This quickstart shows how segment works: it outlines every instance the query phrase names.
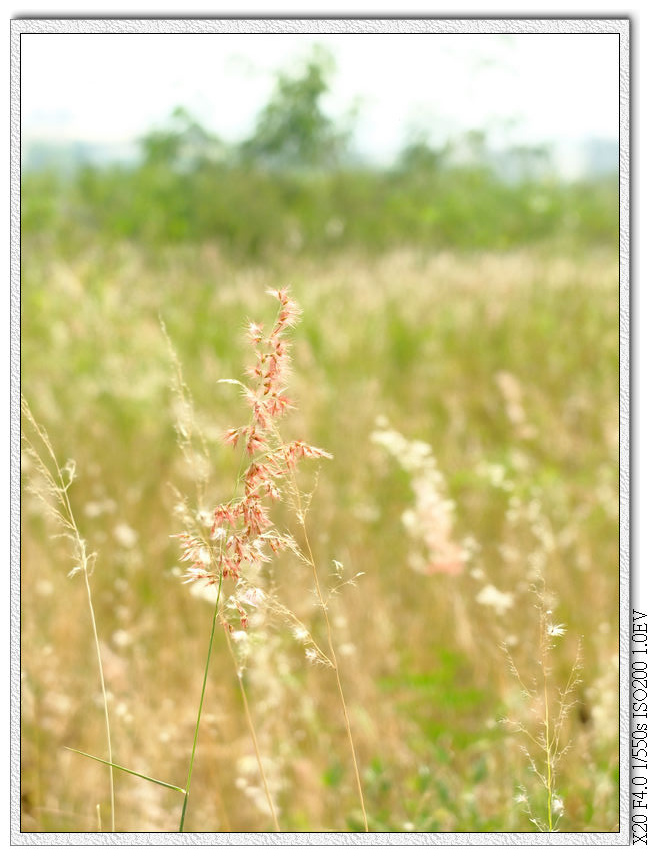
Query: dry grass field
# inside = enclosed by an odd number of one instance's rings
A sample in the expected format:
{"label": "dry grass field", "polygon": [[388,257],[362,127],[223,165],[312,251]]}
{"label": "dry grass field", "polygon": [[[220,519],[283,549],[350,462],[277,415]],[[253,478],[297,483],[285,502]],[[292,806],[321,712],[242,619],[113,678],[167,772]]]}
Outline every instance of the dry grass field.
{"label": "dry grass field", "polygon": [[[427,253],[403,249],[370,258],[359,253],[312,260],[279,256],[267,267],[236,265],[215,245],[188,245],[151,252],[129,244],[97,246],[65,257],[35,238],[24,251],[22,266],[22,391],[62,466],[73,459],[77,473],[67,493],[79,533],[96,557],[90,581],[105,682],[114,763],[185,788],[214,612],[214,592],[184,581],[179,538],[189,515],[211,526],[215,507],[232,498],[243,456],[223,441],[225,431],[248,423],[249,411],[237,387],[219,380],[240,379],[255,361],[246,322],[272,324],[279,305],[265,290],[288,285],[303,314],[290,336],[292,363],[286,391],[296,408],[280,420],[285,441],[306,441],[334,457],[300,462],[297,477],[307,508],[309,556],[294,498],[287,491],[269,508],[274,526],[296,538],[298,557],[288,549],[246,568],[241,585],[224,579],[220,604],[234,630],[216,625],[184,831],[259,832],[280,831],[362,831],[365,826],[349,741],[353,739],[369,830],[374,832],[617,831],[619,820],[618,260],[614,251],[563,253],[539,248],[503,253]],[[22,457],[21,702],[22,832],[107,831],[112,822],[109,768],[69,749],[108,759],[103,700],[84,575],[72,574],[74,551],[36,495],[47,492],[27,442]],[[178,831],[184,795],[115,769],[115,829],[124,832]],[[46,452],[26,420],[22,430],[41,457]],[[323,593],[318,595],[308,561],[312,553]],[[337,674],[344,694],[350,730],[342,710]],[[186,388],[178,389],[176,355]]]}

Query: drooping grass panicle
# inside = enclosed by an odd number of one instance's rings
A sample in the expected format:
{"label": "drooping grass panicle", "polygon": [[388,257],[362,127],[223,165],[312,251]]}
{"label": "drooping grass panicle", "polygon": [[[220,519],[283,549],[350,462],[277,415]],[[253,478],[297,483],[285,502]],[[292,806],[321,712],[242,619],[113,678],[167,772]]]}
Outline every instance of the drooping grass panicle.
{"label": "drooping grass panicle", "polygon": [[95,552],[88,552],[86,541],[80,534],[68,493],[75,477],[76,467],[71,459],[61,468],[45,428],[37,422],[25,397],[21,395],[21,412],[28,429],[23,424],[21,435],[26,452],[34,463],[37,476],[41,483],[33,482],[31,488],[45,506],[46,511],[62,529],[62,535],[71,543],[74,566],[68,575],[81,574],[84,580],[96,654],[103,706],[109,773],[111,812],[111,831],[115,831],[115,800],[111,729],[103,664],[92,593],[91,579],[97,556]]}
{"label": "drooping grass panicle", "polygon": [[425,575],[441,574],[458,575],[462,573],[467,559],[466,549],[454,539],[454,517],[455,503],[446,494],[444,479],[429,444],[419,440],[410,440],[388,425],[384,417],[378,419],[377,428],[371,435],[372,442],[379,445],[395,458],[403,470],[408,474],[414,498],[413,506],[402,513],[402,521],[407,532],[417,546],[410,556],[409,561],[414,570]]}
{"label": "drooping grass panicle", "polygon": [[173,375],[171,388],[174,396],[175,427],[180,450],[189,467],[196,486],[197,500],[197,508],[200,514],[205,499],[209,465],[209,449],[201,427],[196,421],[194,405],[191,392],[185,380],[182,366],[164,322],[161,317],[160,325],[173,366]]}

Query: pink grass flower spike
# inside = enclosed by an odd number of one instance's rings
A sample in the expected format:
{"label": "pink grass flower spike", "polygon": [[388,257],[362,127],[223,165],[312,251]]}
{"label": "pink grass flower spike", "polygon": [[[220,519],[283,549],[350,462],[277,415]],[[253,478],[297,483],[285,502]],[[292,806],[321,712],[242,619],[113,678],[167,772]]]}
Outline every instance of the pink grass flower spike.
{"label": "pink grass flower spike", "polygon": [[186,532],[178,536],[183,552],[181,561],[190,562],[185,574],[186,581],[204,580],[215,584],[224,579],[239,580],[243,565],[268,561],[265,548],[277,554],[287,546],[285,537],[273,526],[268,507],[271,502],[280,498],[282,479],[293,471],[300,459],[332,458],[328,452],[301,441],[283,442],[276,423],[294,406],[284,391],[290,356],[286,333],[300,318],[300,308],[290,296],[287,288],[267,292],[280,303],[280,309],[267,336],[261,323],[249,322],[246,328],[247,339],[255,347],[255,363],[246,372],[253,386],[241,385],[245,399],[251,408],[251,418],[248,425],[227,430],[223,437],[225,443],[236,448],[243,441],[245,453],[250,459],[239,481],[243,481],[243,494],[214,508],[209,540]]}

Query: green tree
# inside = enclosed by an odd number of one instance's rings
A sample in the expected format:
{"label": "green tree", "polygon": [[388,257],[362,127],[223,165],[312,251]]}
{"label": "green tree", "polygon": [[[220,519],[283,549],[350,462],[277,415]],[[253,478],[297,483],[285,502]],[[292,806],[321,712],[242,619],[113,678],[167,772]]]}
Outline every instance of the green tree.
{"label": "green tree", "polygon": [[434,174],[443,169],[444,161],[448,154],[448,147],[434,148],[429,142],[427,133],[423,131],[416,131],[410,135],[399,153],[396,167],[399,172],[405,174]]}
{"label": "green tree", "polygon": [[334,59],[328,51],[317,45],[303,64],[294,73],[279,71],[274,91],[268,103],[259,114],[253,135],[240,146],[240,153],[245,161],[257,162],[265,167],[287,169],[330,168],[336,165],[344,153],[349,139],[349,132],[338,128],[332,119],[325,114],[321,106],[322,98],[327,94],[331,77],[335,69]]}
{"label": "green tree", "polygon": [[155,166],[167,169],[189,171],[219,161],[225,156],[225,149],[217,137],[210,133],[183,107],[176,107],[173,112],[165,128],[152,130],[140,140],[144,165]]}

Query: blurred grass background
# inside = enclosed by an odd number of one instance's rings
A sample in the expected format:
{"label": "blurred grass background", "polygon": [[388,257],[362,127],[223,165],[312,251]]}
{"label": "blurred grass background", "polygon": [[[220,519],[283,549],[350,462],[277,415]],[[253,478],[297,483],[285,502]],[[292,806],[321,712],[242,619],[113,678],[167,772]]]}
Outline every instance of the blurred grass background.
{"label": "blurred grass background", "polygon": [[[373,831],[531,831],[533,827],[515,797],[523,784],[535,809],[544,803],[517,736],[498,722],[502,717],[528,717],[500,646],[505,641],[524,678],[538,676],[537,616],[530,587],[541,574],[567,632],[553,652],[553,686],[564,685],[581,643],[581,680],[562,735],[572,746],[559,765],[558,790],[564,803],[561,831],[615,831],[618,827],[618,345],[618,181],[615,175],[569,184],[545,168],[543,151],[519,152],[517,177],[505,179],[487,159],[481,135],[470,137],[471,159],[456,161],[453,141],[441,150],[410,141],[393,167],[375,168],[346,162],[339,132],[290,106],[284,80],[251,139],[228,151],[182,109],[142,141],[142,160],[131,166],[86,166],[70,174],[47,168],[22,174],[22,389],[61,460],[75,459],[79,475],[70,493],[82,536],[100,554],[92,581],[109,686],[115,762],[182,786],[187,771],[212,609],[179,581],[174,487],[191,500],[196,482],[180,454],[174,427],[178,411],[162,318],[183,368],[211,454],[209,500],[216,504],[230,495],[237,462],[219,441],[223,430],[242,421],[244,409],[218,379],[239,377],[249,361],[242,325],[274,315],[263,288],[288,284],[305,312],[295,335],[291,390],[300,410],[287,421],[292,434],[332,452],[335,460],[322,466],[309,514],[314,550],[325,575],[340,561],[346,576],[365,573],[330,601]],[[27,490],[22,497],[22,831],[87,831],[96,829],[98,803],[107,824],[108,770],[63,749],[65,745],[103,756],[103,717],[83,584],[67,579],[70,553]],[[286,625],[262,610],[252,619],[246,684],[282,828],[288,831],[350,831],[362,825],[331,675],[308,662]],[[231,660],[222,640],[213,660],[186,829],[197,831],[266,831],[270,827]],[[409,565],[413,544],[401,520],[413,503],[408,475],[371,438],[379,417],[406,437],[430,443],[455,508],[455,540],[471,539],[472,557],[461,575],[423,575]],[[117,824],[120,831],[175,831],[180,814],[179,795],[131,777],[117,775]],[[260,579],[322,637],[308,574],[284,557]],[[315,107],[326,88],[326,72],[315,60],[290,92]],[[513,599],[505,611],[476,600],[487,585]],[[23,458],[23,475],[33,481],[33,467]]]}

